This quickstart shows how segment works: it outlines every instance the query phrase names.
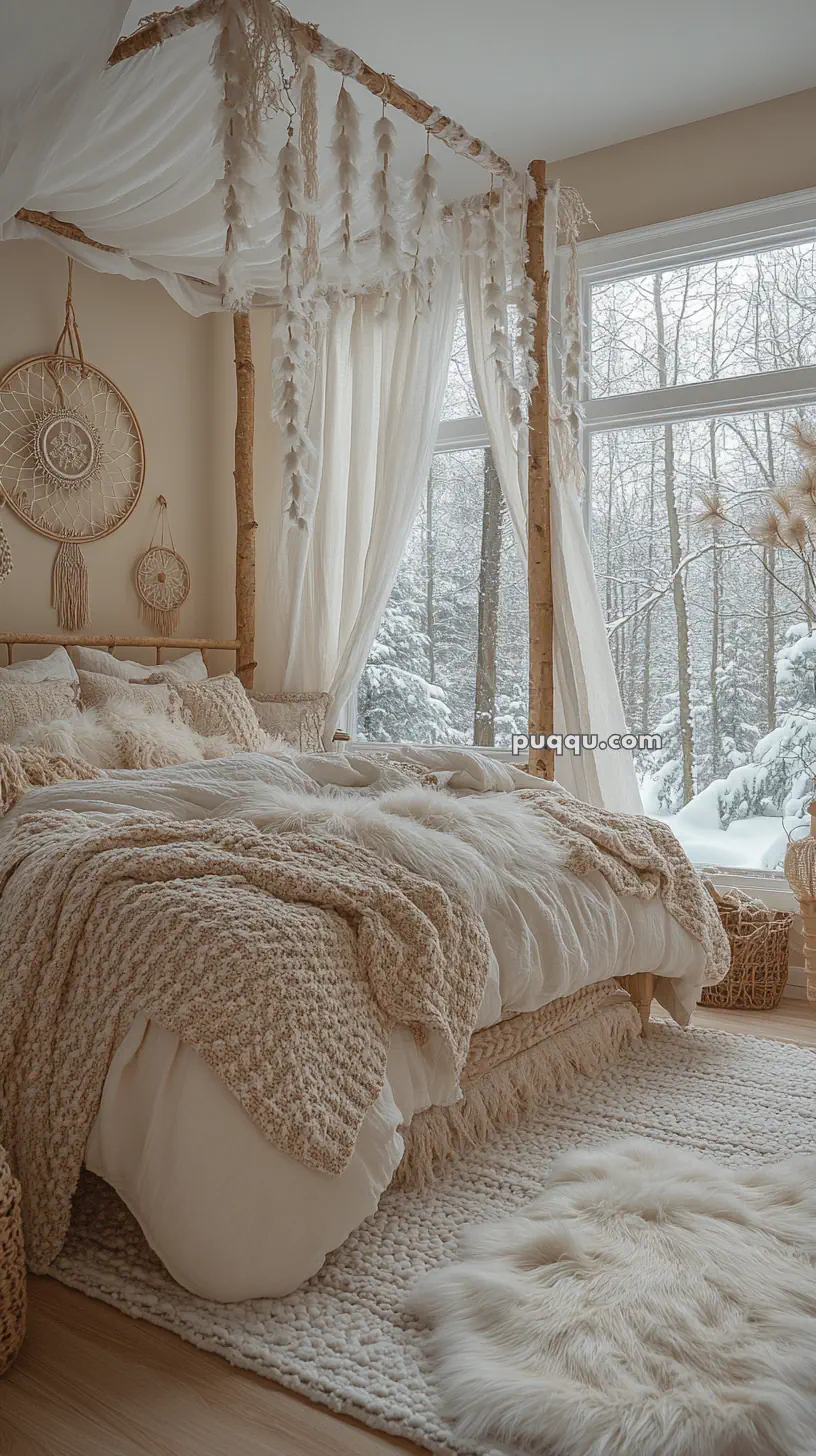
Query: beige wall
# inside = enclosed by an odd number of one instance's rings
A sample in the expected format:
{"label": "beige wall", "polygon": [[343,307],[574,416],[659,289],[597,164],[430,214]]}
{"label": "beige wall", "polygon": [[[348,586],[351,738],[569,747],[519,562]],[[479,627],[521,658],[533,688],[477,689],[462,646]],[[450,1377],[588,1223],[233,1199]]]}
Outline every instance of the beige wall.
{"label": "beige wall", "polygon": [[[146,474],[142,496],[130,519],[110,537],[84,548],[89,573],[91,622],[87,630],[125,634],[149,633],[139,617],[133,578],[134,563],[150,542],[158,494],[166,495],[175,543],[191,569],[191,594],[181,616],[180,635],[233,636],[231,537],[235,535],[230,462],[224,460],[222,420],[231,403],[217,396],[223,382],[214,369],[213,339],[216,321],[212,316],[195,320],[183,312],[157,283],[131,281],[74,267],[74,298],[85,354],[117,384],[136,412],[145,438]],[[0,374],[26,357],[52,351],[63,324],[67,261],[59,251],[45,242],[17,241],[0,245]],[[50,600],[50,575],[56,547],[3,509],[2,520],[12,548],[15,570],[0,587],[0,631],[59,631]]]}
{"label": "beige wall", "polygon": [[602,235],[816,186],[816,88],[553,163],[549,173],[578,188]]}

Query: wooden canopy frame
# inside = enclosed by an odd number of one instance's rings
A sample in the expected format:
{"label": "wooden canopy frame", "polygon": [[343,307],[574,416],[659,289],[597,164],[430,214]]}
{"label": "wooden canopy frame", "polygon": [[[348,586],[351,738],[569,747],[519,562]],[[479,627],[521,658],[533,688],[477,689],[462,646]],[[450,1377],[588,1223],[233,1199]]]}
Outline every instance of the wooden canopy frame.
{"label": "wooden canopy frame", "polygon": [[[532,734],[553,732],[553,600],[550,493],[548,336],[549,277],[544,257],[544,214],[546,187],[546,163],[534,160],[528,170],[532,181],[527,216],[527,269],[537,307],[533,352],[538,376],[529,401],[528,530],[529,641],[530,645],[529,727]],[[237,403],[235,435],[236,561],[235,584],[237,671],[247,687],[253,686],[255,666],[255,593],[256,561],[254,505],[254,373],[249,312],[233,314]],[[340,50],[327,42],[317,27],[289,18],[290,31],[298,46],[422,126],[444,144],[497,175],[524,182],[512,164],[437,109],[397,83],[393,77],[375,70],[351,50]],[[197,0],[194,4],[155,16],[116,45],[108,61],[110,68],[151,50],[171,38],[215,17],[221,9],[221,0]],[[108,252],[123,251],[90,238],[78,226],[23,207],[16,218],[72,241]],[[554,777],[554,754],[550,748],[530,754],[530,771],[550,779]]]}

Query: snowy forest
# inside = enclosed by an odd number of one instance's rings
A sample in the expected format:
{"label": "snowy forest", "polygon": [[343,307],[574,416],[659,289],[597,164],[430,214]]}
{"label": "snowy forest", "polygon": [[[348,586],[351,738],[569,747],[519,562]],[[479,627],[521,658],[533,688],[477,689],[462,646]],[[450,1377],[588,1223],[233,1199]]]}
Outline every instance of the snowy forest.
{"label": "snowy forest", "polygon": [[[718,847],[723,863],[752,863],[753,843],[766,864],[782,855],[784,834],[748,836],[756,820],[774,820],[768,831],[803,819],[816,763],[816,551],[810,532],[816,529],[795,483],[816,479],[816,459],[803,460],[793,432],[816,428],[816,400],[797,409],[738,413],[593,434],[591,450],[591,537],[597,577],[628,725],[631,731],[662,734],[663,750],[643,756],[637,766],[646,811],[667,817],[696,850],[695,831],[716,830],[732,852],[744,826],[742,857]],[[359,731],[368,739],[504,745],[527,725],[526,586],[488,450],[437,453],[419,514],[358,693]],[[816,363],[816,245],[809,243],[595,285],[592,292],[590,387],[595,398],[786,369]],[[477,415],[461,322],[451,364],[444,418]]]}

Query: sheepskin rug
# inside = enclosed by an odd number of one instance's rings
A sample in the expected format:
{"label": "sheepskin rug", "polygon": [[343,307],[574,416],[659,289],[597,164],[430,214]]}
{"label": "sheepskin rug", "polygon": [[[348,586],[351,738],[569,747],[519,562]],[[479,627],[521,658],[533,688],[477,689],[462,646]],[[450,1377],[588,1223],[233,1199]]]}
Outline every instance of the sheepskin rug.
{"label": "sheepskin rug", "polygon": [[469,1231],[461,1248],[465,1258],[425,1280],[412,1301],[413,1311],[434,1325],[433,1352],[446,1411],[463,1439],[496,1444],[503,1450],[579,1456],[799,1456],[816,1451],[816,1160],[813,1154],[750,1170],[729,1169],[689,1152],[642,1139],[627,1139],[608,1148],[575,1151],[555,1162],[541,1197],[514,1217]]}

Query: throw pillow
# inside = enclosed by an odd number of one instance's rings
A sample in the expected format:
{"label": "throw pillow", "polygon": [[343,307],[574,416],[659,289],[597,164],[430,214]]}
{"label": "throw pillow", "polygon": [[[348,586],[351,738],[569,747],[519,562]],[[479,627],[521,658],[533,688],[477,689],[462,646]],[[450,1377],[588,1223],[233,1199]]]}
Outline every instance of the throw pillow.
{"label": "throw pillow", "polygon": [[247,752],[259,752],[265,747],[266,736],[253,710],[252,705],[240,680],[233,674],[225,674],[202,682],[179,685],[186,720],[196,732],[209,737],[223,735],[238,748]]}
{"label": "throw pillow", "polygon": [[149,715],[162,714],[171,718],[178,717],[181,711],[181,698],[176,688],[165,683],[149,684],[141,681],[134,683],[122,679],[80,670],[78,676],[83,708],[116,709],[116,705],[125,702]]}
{"label": "throw pillow", "polygon": [[72,717],[79,712],[78,685],[74,682],[8,682],[4,680],[0,685],[0,742],[10,742],[21,729],[58,718]]}
{"label": "throw pillow", "polygon": [[259,722],[267,733],[278,736],[295,746],[301,752],[320,752],[324,749],[323,735],[331,699],[329,693],[295,693],[259,694],[251,693],[250,700]]}
{"label": "throw pillow", "polygon": [[7,681],[22,682],[34,682],[53,681],[74,682],[78,681],[76,671],[69,655],[65,648],[60,646],[45,657],[15,662],[0,670],[0,683]]}
{"label": "throw pillow", "polygon": [[189,681],[207,680],[207,670],[202,654],[198,649],[157,667],[119,658],[106,651],[78,646],[75,650],[78,669],[132,682],[146,681],[165,667],[172,670],[175,674]]}

